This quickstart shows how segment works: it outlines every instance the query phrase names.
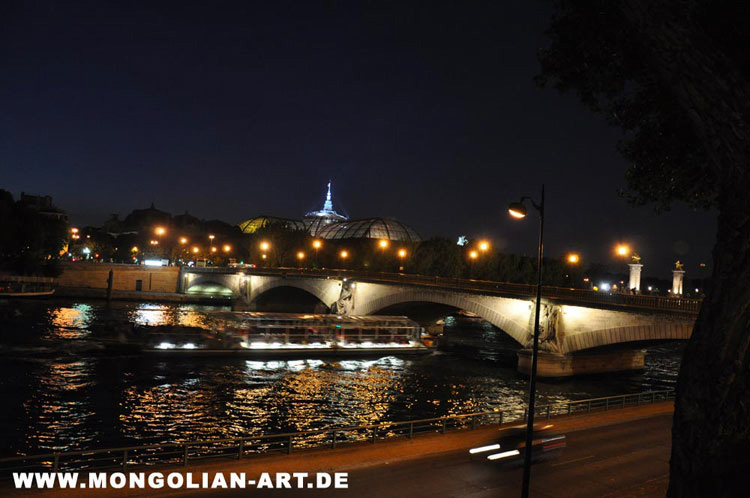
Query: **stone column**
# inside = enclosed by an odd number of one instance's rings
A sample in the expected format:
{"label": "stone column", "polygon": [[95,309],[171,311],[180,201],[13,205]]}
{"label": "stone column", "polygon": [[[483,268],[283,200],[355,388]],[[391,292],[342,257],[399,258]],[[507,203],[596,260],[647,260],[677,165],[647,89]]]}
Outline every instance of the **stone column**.
{"label": "stone column", "polygon": [[673,270],[673,277],[672,294],[676,296],[681,296],[683,293],[683,282],[685,271],[683,270]]}
{"label": "stone column", "polygon": [[635,292],[639,294],[640,292],[641,273],[643,264],[636,263],[632,263],[628,265],[630,269],[628,288],[628,291],[635,289]]}

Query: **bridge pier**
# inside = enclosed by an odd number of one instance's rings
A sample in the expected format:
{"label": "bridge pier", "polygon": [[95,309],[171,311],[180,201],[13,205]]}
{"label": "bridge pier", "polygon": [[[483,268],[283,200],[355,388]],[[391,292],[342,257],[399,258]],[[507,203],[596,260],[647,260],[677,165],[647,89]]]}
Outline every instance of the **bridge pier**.
{"label": "bridge pier", "polygon": [[[552,353],[541,351],[538,359],[537,376],[550,378],[624,371],[643,370],[645,365],[645,349],[623,349],[609,350],[598,351],[593,350],[564,354]],[[531,368],[531,349],[518,350],[518,365],[517,369],[521,374],[529,375]]]}

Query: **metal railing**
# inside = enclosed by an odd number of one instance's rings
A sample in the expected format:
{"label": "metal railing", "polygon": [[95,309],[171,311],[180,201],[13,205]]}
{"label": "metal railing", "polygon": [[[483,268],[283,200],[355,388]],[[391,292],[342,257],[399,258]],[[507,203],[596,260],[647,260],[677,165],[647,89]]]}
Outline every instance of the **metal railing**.
{"label": "metal railing", "polygon": [[[182,271],[193,273],[208,273],[231,274],[241,272],[250,275],[298,276],[316,278],[345,278],[374,283],[392,283],[430,287],[445,290],[456,290],[493,295],[528,297],[536,295],[536,285],[526,284],[418,275],[399,273],[387,273],[332,269],[328,270],[321,270],[298,268],[245,268],[213,267],[211,268],[187,268]],[[593,304],[692,314],[697,314],[700,310],[702,299],[692,298],[626,294],[550,286],[543,286],[543,298],[574,303]]]}
{"label": "metal railing", "polygon": [[[526,419],[526,410],[520,408],[506,411],[498,410],[414,420],[342,427],[287,433],[216,439],[177,443],[169,443],[89,450],[68,451],[0,459],[0,478],[9,479],[13,472],[126,470],[138,467],[161,465],[187,465],[218,458],[237,459],[276,452],[289,454],[296,450],[327,447],[334,449],[342,445],[357,443],[375,443],[380,440],[402,437],[410,439],[421,434],[436,434],[459,430],[471,430],[481,427],[494,426]],[[586,413],[598,412],[647,404],[674,399],[674,390],[664,390],[596,398],[537,406],[535,410],[535,420]]]}

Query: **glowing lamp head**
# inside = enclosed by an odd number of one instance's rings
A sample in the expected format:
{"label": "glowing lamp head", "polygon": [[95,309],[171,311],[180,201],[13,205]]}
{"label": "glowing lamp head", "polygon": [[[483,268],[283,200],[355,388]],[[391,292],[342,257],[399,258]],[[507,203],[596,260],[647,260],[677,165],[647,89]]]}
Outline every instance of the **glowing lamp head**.
{"label": "glowing lamp head", "polygon": [[154,232],[158,235],[163,235],[166,233],[166,229],[163,227],[159,226],[154,229]]}
{"label": "glowing lamp head", "polygon": [[488,242],[486,241],[481,241],[478,246],[481,251],[487,251],[489,248],[490,247]]}
{"label": "glowing lamp head", "polygon": [[211,250],[212,254],[213,253],[217,252],[217,248],[216,247],[212,247]]}
{"label": "glowing lamp head", "polygon": [[137,246],[133,246],[131,249],[131,252],[135,253],[139,252],[137,251],[139,250]]}
{"label": "glowing lamp head", "polygon": [[297,259],[299,260],[303,260],[305,257],[305,253],[301,251],[300,250],[297,254]]}
{"label": "glowing lamp head", "polygon": [[185,244],[187,244],[188,240],[186,237],[181,237],[180,239],[180,243],[184,245]]}
{"label": "glowing lamp head", "polygon": [[214,240],[215,239],[215,235],[211,234],[207,237],[211,240]]}
{"label": "glowing lamp head", "polygon": [[569,253],[571,254],[568,254],[566,259],[568,263],[572,264],[576,264],[580,262],[580,257],[578,254],[574,253]]}
{"label": "glowing lamp head", "polygon": [[270,245],[269,243],[264,241],[260,243],[260,247],[262,251],[268,251],[269,247],[270,249]]}
{"label": "glowing lamp head", "polygon": [[322,245],[322,242],[319,240],[314,240],[312,244],[315,249],[319,249]]}
{"label": "glowing lamp head", "polygon": [[472,259],[477,259],[479,254],[478,255],[478,251],[474,250],[472,250],[471,252],[470,250],[469,257]]}
{"label": "glowing lamp head", "polygon": [[195,246],[197,247],[193,247],[192,250],[193,253],[196,254],[199,252],[199,247]]}
{"label": "glowing lamp head", "polygon": [[344,250],[343,249],[340,253],[340,257],[343,259],[345,259],[349,256],[348,251]]}
{"label": "glowing lamp head", "polygon": [[389,245],[387,240],[380,240],[379,243],[379,247],[382,249],[384,249],[388,247],[388,245]]}
{"label": "glowing lamp head", "polygon": [[407,253],[408,252],[404,249],[400,249],[398,252],[399,257],[402,258],[406,257]]}
{"label": "glowing lamp head", "polygon": [[521,203],[517,202],[509,204],[508,210],[509,214],[514,218],[519,219],[524,219],[527,215],[527,208]]}
{"label": "glowing lamp head", "polygon": [[625,257],[626,256],[630,253],[630,249],[627,245],[623,244],[619,244],[616,248],[616,254],[619,256]]}
{"label": "glowing lamp head", "polygon": [[231,245],[227,244],[223,245],[223,251],[226,252],[230,252],[232,248]]}

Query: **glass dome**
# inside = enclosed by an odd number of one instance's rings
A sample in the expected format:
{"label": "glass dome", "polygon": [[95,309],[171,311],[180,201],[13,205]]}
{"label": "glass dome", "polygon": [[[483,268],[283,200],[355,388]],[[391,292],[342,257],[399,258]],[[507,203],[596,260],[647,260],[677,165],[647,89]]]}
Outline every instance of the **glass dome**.
{"label": "glass dome", "polygon": [[244,221],[238,224],[243,233],[249,234],[254,233],[265,226],[275,223],[283,223],[286,228],[298,230],[305,230],[306,226],[302,221],[282,218],[269,216],[259,216]]}
{"label": "glass dome", "polygon": [[412,228],[394,219],[386,218],[367,218],[369,219],[352,220],[333,223],[323,227],[318,231],[317,236],[326,239],[349,239],[362,238],[385,239],[397,241],[417,242],[421,240],[419,234]]}

